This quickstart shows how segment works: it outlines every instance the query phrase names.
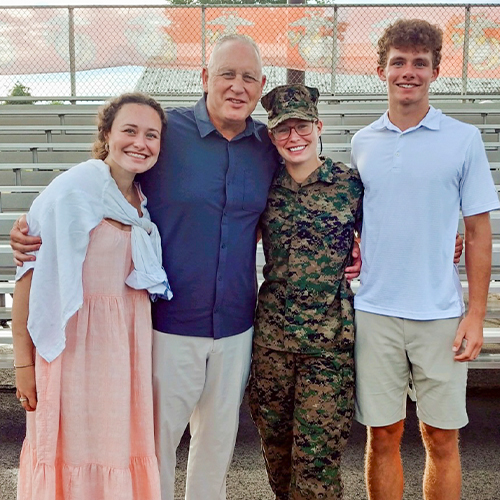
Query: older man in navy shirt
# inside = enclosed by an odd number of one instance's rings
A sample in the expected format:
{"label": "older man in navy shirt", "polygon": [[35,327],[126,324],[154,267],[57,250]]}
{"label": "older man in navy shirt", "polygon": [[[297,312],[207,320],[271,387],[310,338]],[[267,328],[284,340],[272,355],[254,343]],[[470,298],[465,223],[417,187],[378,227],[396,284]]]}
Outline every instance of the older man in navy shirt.
{"label": "older man in navy shirt", "polygon": [[191,436],[186,489],[187,500],[225,500],[225,480],[235,444],[240,406],[249,372],[256,293],[255,260],[258,220],[265,206],[269,187],[277,164],[277,153],[268,138],[266,127],[248,117],[257,105],[265,82],[258,48],[250,39],[236,35],[223,38],[215,46],[208,66],[202,73],[205,95],[194,107],[169,110],[167,131],[164,136],[158,164],[141,178],[141,184],[148,199],[148,209],[162,236],[163,260],[174,294],[172,301],[158,301],[153,305],[154,349],[153,353],[157,452],[160,463],[163,500],[174,500],[175,450],[189,421]]}

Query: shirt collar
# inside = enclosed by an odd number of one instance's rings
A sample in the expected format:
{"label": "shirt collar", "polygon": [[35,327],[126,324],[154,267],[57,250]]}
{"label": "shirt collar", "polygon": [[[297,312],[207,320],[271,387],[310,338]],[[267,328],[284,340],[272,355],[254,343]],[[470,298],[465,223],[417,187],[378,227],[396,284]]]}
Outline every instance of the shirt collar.
{"label": "shirt collar", "polygon": [[[437,109],[432,106],[429,106],[429,111],[421,121],[416,126],[409,129],[404,132],[407,132],[416,129],[420,127],[424,127],[430,130],[439,130],[442,113],[442,111]],[[400,132],[402,131],[390,121],[388,115],[388,110],[378,119],[372,123],[371,128],[375,130],[381,130],[385,129]]]}
{"label": "shirt collar", "polygon": [[320,156],[322,163],[317,169],[313,171],[303,183],[299,185],[290,175],[286,169],[285,165],[282,165],[278,171],[273,184],[279,186],[295,191],[297,191],[299,187],[302,187],[313,184],[317,182],[322,182],[330,184],[335,183],[334,163],[331,158]]}
{"label": "shirt collar", "polygon": [[[204,138],[213,132],[218,132],[216,128],[211,121],[209,117],[206,105],[206,93],[204,93],[203,97],[197,102],[194,108],[194,114],[198,129],[201,137]],[[249,116],[246,120],[246,127],[244,131],[236,136],[233,140],[243,137],[254,135],[261,143],[262,140],[255,126],[254,120]]]}

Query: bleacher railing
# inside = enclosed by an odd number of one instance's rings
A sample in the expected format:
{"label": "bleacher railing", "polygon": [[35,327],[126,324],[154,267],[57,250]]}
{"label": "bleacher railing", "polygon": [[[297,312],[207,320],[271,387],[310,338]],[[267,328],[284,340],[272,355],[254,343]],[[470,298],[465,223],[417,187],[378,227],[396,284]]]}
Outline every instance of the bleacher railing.
{"label": "bleacher railing", "polygon": [[318,87],[323,94],[382,94],[386,89],[376,75],[376,42],[387,25],[399,18],[422,18],[440,26],[444,33],[443,59],[440,76],[430,89],[437,94],[494,94],[500,92],[500,7],[499,3],[435,5],[404,2],[399,4],[269,6],[263,5],[146,6],[0,7],[0,95],[7,96],[17,83],[28,88],[32,95],[86,96],[115,94],[136,89],[155,94],[201,93],[200,68],[207,62],[216,39],[224,34],[241,33],[252,37],[260,45],[269,88],[286,82],[290,74],[305,78],[305,83]]}

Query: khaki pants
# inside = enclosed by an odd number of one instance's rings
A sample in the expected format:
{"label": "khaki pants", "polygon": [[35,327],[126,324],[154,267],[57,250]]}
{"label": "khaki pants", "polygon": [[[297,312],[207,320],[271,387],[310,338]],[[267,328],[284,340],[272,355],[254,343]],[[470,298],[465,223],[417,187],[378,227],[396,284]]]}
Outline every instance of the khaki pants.
{"label": "khaki pants", "polygon": [[226,500],[226,476],[233,454],[239,422],[239,411],[249,373],[253,328],[232,337],[220,339],[193,337],[153,332],[153,379],[156,452],[160,469],[162,500],[174,500],[176,449],[189,422],[191,436],[186,485],[186,500]]}

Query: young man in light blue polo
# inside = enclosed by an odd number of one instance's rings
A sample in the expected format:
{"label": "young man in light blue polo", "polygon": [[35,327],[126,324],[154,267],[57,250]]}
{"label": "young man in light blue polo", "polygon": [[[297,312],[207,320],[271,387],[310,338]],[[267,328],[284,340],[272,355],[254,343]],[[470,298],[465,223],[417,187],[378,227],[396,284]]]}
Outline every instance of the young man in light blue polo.
{"label": "young man in light blue polo", "polygon": [[[389,109],[382,117],[355,135],[352,144],[352,165],[359,170],[364,185],[361,286],[355,298],[356,320],[356,419],[367,427],[366,480],[369,500],[401,500],[403,493],[403,470],[399,450],[406,413],[406,395],[410,373],[416,390],[417,410],[426,456],[423,491],[425,500],[460,500],[461,472],[457,431],[468,423],[465,405],[467,362],[477,357],[482,345],[482,332],[491,267],[491,233],[489,212],[500,207],[478,128],[450,118],[429,105],[429,86],[438,77],[443,34],[439,28],[421,20],[401,20],[388,27],[378,43],[378,76],[387,84]],[[458,270],[452,263],[460,208],[465,222],[465,259],[469,288],[469,308],[465,316]]]}

